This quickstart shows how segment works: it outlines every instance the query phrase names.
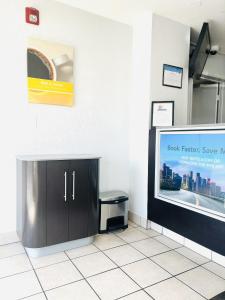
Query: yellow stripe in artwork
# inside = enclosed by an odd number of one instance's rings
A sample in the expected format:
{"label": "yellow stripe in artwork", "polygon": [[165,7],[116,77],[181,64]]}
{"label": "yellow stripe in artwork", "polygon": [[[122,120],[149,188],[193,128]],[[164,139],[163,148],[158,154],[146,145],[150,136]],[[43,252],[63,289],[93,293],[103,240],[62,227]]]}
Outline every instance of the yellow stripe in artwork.
{"label": "yellow stripe in artwork", "polygon": [[28,91],[28,95],[29,103],[38,104],[60,105],[65,106],[72,106],[74,103],[73,95],[67,94],[58,93],[40,92],[41,93],[38,92]]}
{"label": "yellow stripe in artwork", "polygon": [[60,92],[65,93],[73,93],[73,83],[50,80],[36,78],[28,77],[28,89],[31,90],[52,91],[60,93]]}
{"label": "yellow stripe in artwork", "polygon": [[73,84],[72,83],[55,81],[51,80],[40,79],[28,77],[28,98],[30,103],[49,104],[55,105],[72,106],[74,102]]}

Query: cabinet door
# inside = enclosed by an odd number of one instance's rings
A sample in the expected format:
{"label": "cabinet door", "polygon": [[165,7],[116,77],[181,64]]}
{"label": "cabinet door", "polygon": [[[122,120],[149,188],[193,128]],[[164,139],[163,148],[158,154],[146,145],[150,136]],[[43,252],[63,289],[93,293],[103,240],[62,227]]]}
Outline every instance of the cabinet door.
{"label": "cabinet door", "polygon": [[68,241],[68,207],[69,195],[69,161],[48,161],[47,164],[47,245],[51,245]]}
{"label": "cabinet door", "polygon": [[87,237],[88,227],[88,221],[89,199],[89,160],[75,160],[70,162],[70,182],[71,190],[69,208],[69,240],[72,240]]}

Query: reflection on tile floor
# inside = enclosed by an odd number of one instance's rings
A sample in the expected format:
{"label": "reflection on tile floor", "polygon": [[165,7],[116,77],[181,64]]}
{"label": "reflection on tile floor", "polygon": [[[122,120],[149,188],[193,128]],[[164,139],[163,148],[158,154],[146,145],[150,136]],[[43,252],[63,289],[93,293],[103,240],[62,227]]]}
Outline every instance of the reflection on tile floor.
{"label": "reflection on tile floor", "polygon": [[0,250],[0,299],[9,300],[17,300],[21,299],[34,300],[95,300],[99,299],[108,300],[118,299],[125,300],[193,300],[210,299],[225,291],[225,268],[217,264],[151,229],[147,230],[129,221],[129,228],[124,231],[119,231],[110,234],[98,235],[93,244],[63,252],[39,258],[29,258],[20,242],[14,235],[1,237]]}

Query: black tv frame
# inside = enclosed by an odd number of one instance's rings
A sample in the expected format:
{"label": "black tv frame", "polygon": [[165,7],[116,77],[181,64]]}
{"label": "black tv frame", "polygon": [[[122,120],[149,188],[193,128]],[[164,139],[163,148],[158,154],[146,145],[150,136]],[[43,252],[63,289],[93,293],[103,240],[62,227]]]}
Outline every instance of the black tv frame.
{"label": "black tv frame", "polygon": [[[190,56],[189,65],[189,76],[190,78],[195,77],[196,73],[196,62],[199,56],[199,52],[201,48],[203,40],[204,40],[206,33],[208,36],[208,38],[210,47],[211,49],[211,41],[209,29],[209,24],[205,22],[204,22],[200,33],[198,39],[196,46],[191,57]],[[201,74],[197,74],[200,75],[196,77],[196,79],[200,77],[201,75],[209,55],[210,51],[210,48],[208,52],[205,53],[207,54],[206,57],[203,67],[200,73],[201,73]]]}
{"label": "black tv frame", "polygon": [[148,220],[152,221],[182,236],[224,256],[225,256],[225,222],[186,208],[162,200],[155,197],[155,161],[156,151],[155,147],[156,141],[156,128],[152,128],[149,132],[149,152],[148,175]]}

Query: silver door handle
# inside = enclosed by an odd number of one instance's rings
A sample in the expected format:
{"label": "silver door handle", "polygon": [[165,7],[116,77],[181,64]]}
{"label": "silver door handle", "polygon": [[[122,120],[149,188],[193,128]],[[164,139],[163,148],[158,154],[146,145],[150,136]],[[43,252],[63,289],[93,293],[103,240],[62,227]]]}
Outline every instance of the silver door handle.
{"label": "silver door handle", "polygon": [[72,172],[73,181],[72,185],[73,189],[72,195],[72,199],[75,200],[75,171]]}
{"label": "silver door handle", "polygon": [[65,170],[64,175],[64,199],[66,203],[67,200],[67,173]]}

